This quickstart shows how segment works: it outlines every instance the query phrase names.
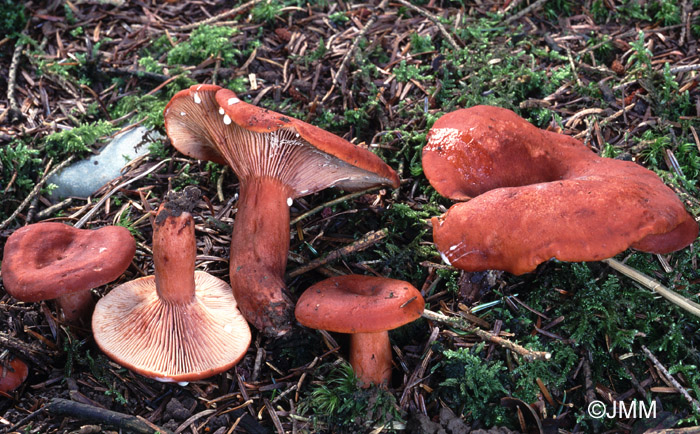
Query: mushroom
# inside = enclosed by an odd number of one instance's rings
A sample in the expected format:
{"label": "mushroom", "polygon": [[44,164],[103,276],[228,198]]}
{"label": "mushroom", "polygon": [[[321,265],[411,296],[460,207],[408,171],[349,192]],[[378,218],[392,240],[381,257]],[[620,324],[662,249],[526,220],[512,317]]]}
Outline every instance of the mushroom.
{"label": "mushroom", "polygon": [[208,273],[195,270],[196,248],[192,210],[200,194],[196,188],[188,187],[181,193],[169,193],[159,209],[154,222],[153,249],[155,275],[140,278],[116,287],[98,302],[93,315],[92,326],[95,340],[103,352],[118,363],[144,376],[167,382],[186,382],[209,377],[232,367],[244,357],[251,340],[251,334],[247,323],[238,310],[229,285]]}
{"label": "mushroom", "polygon": [[90,290],[115,280],[128,268],[135,253],[135,242],[128,229],[118,226],[106,226],[95,230],[79,229],[59,222],[43,222],[25,226],[13,232],[5,244],[2,265],[2,275],[4,287],[10,295],[21,301],[30,302],[52,299],[56,298],[66,320],[70,323],[78,323],[86,318],[89,324],[89,315],[94,304]]}
{"label": "mushroom", "polygon": [[434,241],[444,260],[457,268],[473,271],[496,269],[521,274],[534,270],[539,264],[553,257],[563,261],[595,261],[611,257],[630,247],[647,252],[666,253],[685,247],[698,237],[698,225],[673,192],[652,172],[634,163],[599,157],[578,140],[568,136],[538,129],[508,109],[489,106],[478,106],[445,114],[430,129],[422,160],[424,171],[430,182],[439,193],[456,200],[470,200],[452,206],[447,213],[432,220]]}
{"label": "mushroom", "polygon": [[26,379],[28,375],[28,366],[21,359],[12,356],[9,360],[0,360],[0,392],[11,392],[20,386]]}
{"label": "mushroom", "polygon": [[332,186],[348,190],[357,190],[379,185],[399,186],[399,179],[395,172],[376,155],[326,131],[306,123],[241,101],[232,91],[211,85],[196,85],[175,95],[165,109],[165,127],[174,147],[184,154],[195,158],[230,165],[240,181],[238,207],[231,242],[230,265],[230,281],[241,311],[254,326],[269,336],[281,336],[290,329],[292,304],[285,292],[284,274],[289,246],[289,208],[295,199]]}
{"label": "mushroom", "polygon": [[295,314],[298,321],[303,325],[311,328],[350,334],[350,363],[362,386],[367,387],[371,384],[386,386],[391,378],[392,356],[388,331],[399,327],[419,318],[424,310],[425,302],[419,291],[408,282],[387,278],[357,275],[346,275],[323,280],[308,288],[301,296],[296,305]]}

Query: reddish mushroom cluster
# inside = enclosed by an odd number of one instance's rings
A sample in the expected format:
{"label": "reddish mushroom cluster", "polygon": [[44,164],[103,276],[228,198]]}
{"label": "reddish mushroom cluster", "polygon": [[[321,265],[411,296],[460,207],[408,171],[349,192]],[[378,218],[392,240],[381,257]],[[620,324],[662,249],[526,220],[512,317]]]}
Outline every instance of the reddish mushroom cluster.
{"label": "reddish mushroom cluster", "polygon": [[397,174],[377,156],[313,125],[243,102],[232,91],[212,85],[196,85],[175,95],[165,109],[165,127],[174,147],[184,154],[195,158],[230,165],[240,181],[238,207],[231,241],[230,260],[230,282],[242,313],[254,326],[269,336],[281,336],[290,329],[292,304],[285,292],[284,273],[289,247],[289,209],[294,199],[334,186],[349,190],[356,190],[378,185],[399,186]]}
{"label": "reddish mushroom cluster", "polygon": [[477,106],[446,114],[437,121],[430,131],[422,162],[426,176],[439,193],[455,200],[470,200],[452,206],[445,215],[433,218],[434,240],[445,261],[456,267],[471,271],[497,269],[519,274],[531,271],[539,264],[551,258],[567,261],[594,261],[611,257],[630,247],[646,252],[667,253],[685,247],[698,237],[698,225],[674,193],[652,172],[634,163],[599,157],[577,139],[537,128],[509,110],[488,106]]}

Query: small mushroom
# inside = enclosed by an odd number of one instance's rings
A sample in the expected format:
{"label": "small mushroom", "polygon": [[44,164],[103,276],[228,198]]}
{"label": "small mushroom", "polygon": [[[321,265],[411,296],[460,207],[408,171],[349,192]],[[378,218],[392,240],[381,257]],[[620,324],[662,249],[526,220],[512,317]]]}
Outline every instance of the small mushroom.
{"label": "small mushroom", "polygon": [[86,318],[89,325],[89,315],[94,304],[90,290],[115,280],[128,268],[135,253],[135,241],[126,228],[117,226],[106,226],[95,230],[79,229],[59,222],[43,222],[25,226],[15,231],[8,239],[5,245],[2,266],[3,284],[8,293],[19,300],[27,302],[56,299],[63,312],[65,319],[70,323],[78,323]]}
{"label": "small mushroom", "polygon": [[232,91],[211,85],[196,85],[175,95],[165,109],[165,127],[174,147],[184,154],[195,158],[230,165],[240,181],[240,192],[231,243],[230,262],[230,281],[241,311],[254,326],[269,336],[281,336],[290,330],[292,304],[285,292],[284,274],[289,247],[289,208],[295,199],[333,186],[348,190],[357,190],[379,185],[399,186],[399,180],[395,172],[376,155],[326,131],[301,121],[243,102]]}
{"label": "small mushroom", "polygon": [[388,331],[399,327],[415,320],[420,317],[424,309],[425,303],[419,291],[408,282],[386,278],[356,275],[347,275],[327,279],[317,283],[307,289],[301,296],[296,306],[295,313],[297,320],[303,325],[311,328],[350,334],[350,362],[362,386],[367,387],[371,384],[386,386],[391,378],[392,355]]}
{"label": "small mushroom", "polygon": [[425,174],[439,193],[456,200],[469,200],[451,207],[445,215],[433,218],[433,238],[446,263],[470,271],[496,269],[521,274],[534,270],[537,265],[551,258],[567,261],[595,261],[611,257],[630,247],[653,253],[666,253],[683,248],[695,240],[698,234],[698,225],[674,193],[652,172],[634,163],[599,157],[578,140],[568,136],[538,129],[508,109],[488,106],[478,106],[446,114],[438,120],[430,130],[422,161]]}
{"label": "small mushroom", "polygon": [[95,340],[103,352],[118,363],[144,376],[167,382],[186,382],[209,377],[232,367],[244,357],[251,340],[249,326],[238,310],[229,285],[223,281],[202,271],[195,271],[196,247],[193,218],[191,212],[200,194],[196,188],[188,187],[181,193],[170,193],[160,207],[154,223],[153,248],[155,276],[143,277],[116,287],[98,302],[93,315],[92,326]]}
{"label": "small mushroom", "polygon": [[10,356],[12,357],[7,360],[0,360],[0,392],[11,392],[20,386],[26,379],[28,375],[28,365],[18,358]]}

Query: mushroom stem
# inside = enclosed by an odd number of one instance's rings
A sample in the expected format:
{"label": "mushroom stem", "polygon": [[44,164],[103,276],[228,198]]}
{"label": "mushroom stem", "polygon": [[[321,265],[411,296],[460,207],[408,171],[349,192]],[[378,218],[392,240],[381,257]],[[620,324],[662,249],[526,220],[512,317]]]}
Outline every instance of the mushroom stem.
{"label": "mushroom stem", "polygon": [[285,287],[283,279],[289,247],[289,201],[292,194],[289,188],[278,180],[264,177],[241,180],[240,193],[231,243],[230,264],[230,283],[239,308],[246,319],[269,336],[281,336],[290,330],[292,302],[284,293]]}
{"label": "mushroom stem", "polygon": [[385,387],[389,382],[391,377],[392,359],[392,353],[388,333],[387,331],[372,333],[360,333],[352,334],[350,340],[350,362],[356,375],[360,381],[360,387],[368,387],[373,383],[378,386]]}
{"label": "mushroom stem", "polygon": [[76,325],[81,323],[90,324],[90,317],[94,307],[95,303],[90,290],[85,290],[59,296],[56,300],[63,313],[63,317],[67,323]]}
{"label": "mushroom stem", "polygon": [[163,300],[171,303],[184,304],[189,302],[195,297],[195,277],[196,240],[194,233],[194,221],[192,215],[188,212],[175,212],[161,205],[154,224],[153,245],[153,253],[155,273],[155,283],[158,296]]}

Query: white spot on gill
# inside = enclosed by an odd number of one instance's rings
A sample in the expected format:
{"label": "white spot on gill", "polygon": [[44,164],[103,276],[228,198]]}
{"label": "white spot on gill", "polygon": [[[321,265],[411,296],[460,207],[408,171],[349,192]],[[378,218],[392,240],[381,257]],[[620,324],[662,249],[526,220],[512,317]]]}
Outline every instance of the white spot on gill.
{"label": "white spot on gill", "polygon": [[228,99],[228,105],[232,105],[237,103],[241,101],[238,98],[234,97]]}
{"label": "white spot on gill", "polygon": [[202,101],[198,93],[196,91],[193,96],[194,97],[194,101],[196,104],[200,104]]}
{"label": "white spot on gill", "polygon": [[224,115],[225,113],[223,108],[221,106],[219,109],[219,113],[220,115]]}
{"label": "white spot on gill", "polygon": [[107,247],[101,247],[98,252],[101,253],[107,250]]}
{"label": "white spot on gill", "polygon": [[457,249],[458,245],[454,245],[449,248],[450,251],[455,251],[453,250]]}
{"label": "white spot on gill", "polygon": [[443,261],[444,262],[448,265],[452,265],[449,260],[444,253],[440,252],[441,257]]}
{"label": "white spot on gill", "polygon": [[228,115],[224,115],[223,120],[224,124],[227,125],[231,124],[232,120],[231,119]]}
{"label": "white spot on gill", "polygon": [[182,111],[184,112],[180,112],[180,116],[185,116],[186,114],[186,112]]}
{"label": "white spot on gill", "polygon": [[231,333],[233,329],[233,325],[229,323],[224,326],[224,331],[227,333]]}
{"label": "white spot on gill", "polygon": [[293,203],[293,199],[290,197],[288,197],[287,200],[287,205],[291,207]]}

